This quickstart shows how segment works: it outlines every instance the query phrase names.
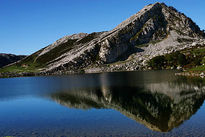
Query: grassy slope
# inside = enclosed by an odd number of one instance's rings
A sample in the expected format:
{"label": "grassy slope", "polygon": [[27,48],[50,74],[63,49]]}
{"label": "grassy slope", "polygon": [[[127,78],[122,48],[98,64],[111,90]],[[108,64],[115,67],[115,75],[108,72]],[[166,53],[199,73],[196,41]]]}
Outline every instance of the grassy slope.
{"label": "grassy slope", "polygon": [[[171,54],[167,54],[162,56],[158,56],[149,61],[150,68],[151,67],[157,69],[165,68],[169,68],[173,67],[182,66],[185,70],[192,71],[205,71],[205,47],[196,47],[189,49],[185,49],[181,51],[172,53]],[[181,56],[181,57],[179,56],[180,54]]]}
{"label": "grassy slope", "polygon": [[43,55],[38,57],[38,55],[43,49],[33,54],[17,63],[14,64],[0,69],[0,72],[11,72],[15,73],[26,72],[39,72],[39,69],[43,68],[51,61],[62,54],[67,52],[72,49],[76,40],[70,40],[66,43],[62,44],[55,48]]}
{"label": "grassy slope", "polygon": [[39,69],[41,65],[36,62],[33,61],[36,59],[36,58],[39,52],[43,51],[41,50],[31,55],[24,59],[19,62],[15,63],[15,64],[4,67],[0,69],[0,72],[10,72],[14,73],[27,72],[38,72],[38,68]]}
{"label": "grassy slope", "polygon": [[193,71],[205,71],[205,64],[204,66],[205,60],[205,47],[200,47],[202,48],[197,48],[192,50],[191,53],[192,56],[195,56],[195,60],[192,60],[196,63],[200,63],[195,66],[192,66],[194,67],[188,70]]}
{"label": "grassy slope", "polygon": [[83,44],[88,42],[95,38],[97,35],[96,33],[92,33],[90,34],[79,41],[76,40],[78,39],[71,40],[71,39],[67,42],[62,44],[51,50],[43,55],[38,57],[38,54],[42,52],[44,50],[42,49],[24,59],[19,62],[12,65],[8,66],[5,67],[0,69],[0,73],[9,72],[15,73],[26,72],[39,72],[40,70],[41,69],[45,67],[55,59],[61,55],[71,50],[77,44],[83,43],[81,44]]}
{"label": "grassy slope", "polygon": [[200,65],[202,66],[198,66],[194,68],[190,69],[190,71],[205,71],[205,65]]}

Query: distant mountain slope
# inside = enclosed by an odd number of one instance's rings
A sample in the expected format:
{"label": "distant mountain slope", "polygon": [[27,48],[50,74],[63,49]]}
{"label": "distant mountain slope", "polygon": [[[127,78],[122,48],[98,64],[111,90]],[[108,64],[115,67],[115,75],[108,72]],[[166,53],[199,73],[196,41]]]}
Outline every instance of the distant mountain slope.
{"label": "distant mountain slope", "polygon": [[54,43],[40,50],[8,68],[4,68],[4,72],[8,70],[11,71],[14,67],[15,72],[22,71],[50,73],[74,72],[78,71],[89,72],[116,71],[123,70],[132,70],[147,69],[147,61],[156,56],[163,55],[188,48],[192,48],[197,45],[205,45],[204,32],[189,18],[182,13],[178,12],[175,8],[169,7],[163,3],[155,3],[144,7],[143,9],[120,24],[117,27],[110,31],[93,33],[89,34],[83,33],[75,34],[70,36],[66,36],[58,40]]}
{"label": "distant mountain slope", "polygon": [[27,56],[21,55],[8,54],[0,53],[0,68],[7,65],[11,63],[13,63],[22,59],[26,57]]}

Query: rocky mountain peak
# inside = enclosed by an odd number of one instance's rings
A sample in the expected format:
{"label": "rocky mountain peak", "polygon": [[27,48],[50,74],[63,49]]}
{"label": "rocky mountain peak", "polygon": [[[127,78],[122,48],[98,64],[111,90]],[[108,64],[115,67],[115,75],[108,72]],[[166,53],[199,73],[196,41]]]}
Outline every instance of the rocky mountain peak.
{"label": "rocky mountain peak", "polygon": [[[137,13],[126,20],[117,26],[116,28],[109,32],[110,36],[106,37],[105,43],[107,43],[107,46],[102,45],[100,56],[103,61],[108,63],[116,61],[119,56],[124,54],[130,47],[139,46],[146,44],[153,43],[157,43],[169,37],[175,38],[172,42],[175,42],[177,38],[182,37],[196,38],[200,38],[202,37],[200,28],[189,18],[182,13],[178,12],[175,8],[166,6],[164,3],[154,3],[156,4],[151,4],[145,7]],[[105,49],[112,47],[112,51]],[[169,44],[172,44],[170,40]],[[113,39],[117,37],[118,39]],[[119,37],[121,41],[119,42]],[[103,52],[108,51],[110,52]]]}
{"label": "rocky mountain peak", "polygon": [[75,34],[61,38],[52,44],[42,49],[28,57],[25,60],[21,61],[19,66],[30,63],[35,63],[41,71],[52,73],[66,71],[83,71],[87,72],[100,71],[129,70],[137,70],[143,68],[148,60],[156,56],[162,55],[199,45],[203,45],[205,43],[204,34],[196,24],[188,17],[174,8],[166,5],[166,4],[157,2],[157,3],[148,5],[138,12],[117,26],[112,31],[96,32],[90,34],[84,33]]}

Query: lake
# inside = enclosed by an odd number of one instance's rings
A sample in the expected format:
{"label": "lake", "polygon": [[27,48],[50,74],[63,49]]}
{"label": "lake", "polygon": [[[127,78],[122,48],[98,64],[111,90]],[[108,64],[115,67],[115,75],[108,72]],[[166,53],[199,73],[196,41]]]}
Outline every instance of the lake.
{"label": "lake", "polygon": [[9,78],[4,78],[0,79],[0,136],[28,137],[50,137],[93,136],[141,136],[187,136],[205,136],[205,106],[204,102],[205,96],[205,79],[197,78],[190,78],[175,76],[175,71],[149,71],[145,72],[122,72],[94,74],[84,74],[64,76],[31,77]]}

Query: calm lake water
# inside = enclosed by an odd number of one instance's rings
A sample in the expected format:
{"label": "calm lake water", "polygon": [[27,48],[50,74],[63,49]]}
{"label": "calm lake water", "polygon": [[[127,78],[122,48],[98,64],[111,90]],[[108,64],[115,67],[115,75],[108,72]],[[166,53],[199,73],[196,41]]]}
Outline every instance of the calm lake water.
{"label": "calm lake water", "polygon": [[33,136],[45,137],[86,136],[146,136],[205,136],[205,106],[204,102],[205,96],[205,79],[195,78],[178,77],[174,75],[175,71],[151,71],[149,72],[123,72],[115,73],[87,74],[64,76],[34,77],[10,78],[0,79],[0,136],[28,137]]}

